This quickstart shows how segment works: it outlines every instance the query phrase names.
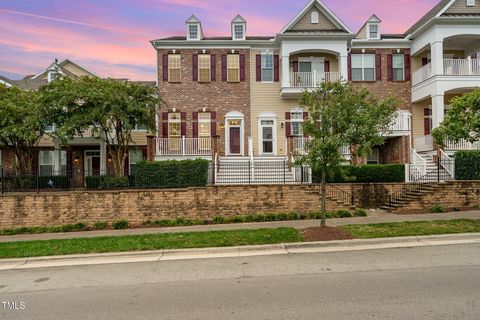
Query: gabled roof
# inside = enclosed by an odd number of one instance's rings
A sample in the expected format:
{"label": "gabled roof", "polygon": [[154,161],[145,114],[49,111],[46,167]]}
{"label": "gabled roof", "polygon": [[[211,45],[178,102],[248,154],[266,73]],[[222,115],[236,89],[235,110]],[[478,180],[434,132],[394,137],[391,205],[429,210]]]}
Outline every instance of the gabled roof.
{"label": "gabled roof", "polygon": [[[352,33],[349,27],[341,21],[341,19],[334,14],[331,10],[326,7],[324,3],[320,0],[310,0],[308,4],[282,29],[281,34],[291,31],[292,27],[294,27],[312,8],[316,7],[325,17],[330,22],[334,25],[337,31],[341,32]],[[323,30],[319,28],[318,31],[336,31],[330,28],[329,30],[323,29]]]}
{"label": "gabled roof", "polygon": [[459,17],[478,17],[480,14],[480,8],[478,3],[473,7],[466,7],[466,0],[442,0],[419,20],[411,27],[406,31],[405,35],[410,35],[435,18],[442,17],[450,17],[454,16]]}
{"label": "gabled roof", "polygon": [[232,23],[246,23],[246,21],[243,17],[238,14],[232,21]]}
{"label": "gabled roof", "polygon": [[[363,25],[359,30],[357,33],[355,37],[357,39],[366,39],[367,37],[367,27],[368,23],[380,23],[383,21],[375,15],[377,14],[373,14]],[[383,35],[381,35],[381,38],[383,38]]]}
{"label": "gabled roof", "polygon": [[190,17],[190,18],[187,19],[185,23],[201,23],[201,22],[196,16],[192,14]]}
{"label": "gabled roof", "polygon": [[39,74],[31,78],[31,79],[35,79],[40,78],[44,76],[48,73],[48,71],[55,67],[56,64],[62,72],[69,76],[74,77],[79,76],[66,69],[66,65],[70,64],[79,69],[85,73],[89,76],[93,77],[97,76],[91,72],[90,71],[75,63],[68,59],[64,59],[63,61],[59,62],[54,61],[53,63],[48,66],[45,70]]}
{"label": "gabled roof", "polygon": [[6,77],[0,75],[0,83],[3,84],[7,85],[7,87],[10,86],[14,86],[15,84],[16,83],[12,80]]}

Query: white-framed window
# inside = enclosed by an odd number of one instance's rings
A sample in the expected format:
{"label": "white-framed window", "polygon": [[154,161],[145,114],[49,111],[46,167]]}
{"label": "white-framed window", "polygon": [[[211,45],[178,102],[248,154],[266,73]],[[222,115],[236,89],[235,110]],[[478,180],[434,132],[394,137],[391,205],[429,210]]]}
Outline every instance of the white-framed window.
{"label": "white-framed window", "polygon": [[245,36],[244,24],[234,24],[233,26],[234,40],[242,40],[246,37]]}
{"label": "white-framed window", "polygon": [[211,114],[208,112],[200,112],[202,113],[198,113],[198,133],[200,138],[207,138],[211,137]]}
{"label": "white-framed window", "polygon": [[145,131],[147,130],[147,126],[145,124],[141,123],[136,123],[134,127],[134,131]]}
{"label": "white-framed window", "polygon": [[211,59],[210,54],[199,54],[198,57],[198,72],[199,70],[198,81],[201,82],[210,82],[211,80]]}
{"label": "white-framed window", "polygon": [[319,15],[317,11],[313,11],[311,14],[311,23],[314,24],[318,24],[319,22]]}
{"label": "white-framed window", "polygon": [[55,124],[51,124],[53,125],[49,125],[45,127],[45,133],[51,133],[55,131],[56,129],[56,128]]}
{"label": "white-framed window", "polygon": [[181,55],[179,54],[169,54],[168,57],[168,82],[172,82],[173,83],[177,82],[181,82]]}
{"label": "white-framed window", "polygon": [[290,121],[291,135],[295,137],[303,137],[303,121],[304,123],[303,114],[303,110],[291,110],[290,115]]}
{"label": "white-framed window", "polygon": [[261,58],[261,81],[264,82],[273,82],[274,80],[274,55],[271,53],[262,53]]}
{"label": "white-framed window", "polygon": [[136,167],[137,163],[142,161],[144,160],[143,151],[142,149],[135,148],[133,149],[129,149],[129,174],[131,175],[135,175],[136,171]]}
{"label": "white-framed window", "polygon": [[375,81],[375,54],[352,54],[352,81]]}
{"label": "white-framed window", "polygon": [[475,0],[467,0],[466,3],[467,6],[470,7],[475,6]]}
{"label": "white-framed window", "polygon": [[368,31],[369,39],[380,39],[379,25],[376,23],[370,23],[368,26]]}
{"label": "white-framed window", "polygon": [[171,138],[180,138],[181,136],[181,114],[179,113],[169,113],[168,116],[168,137]]}
{"label": "white-framed window", "polygon": [[402,54],[393,54],[392,60],[393,76],[393,80],[396,81],[404,81],[404,73],[405,75],[404,68],[404,55]]}
{"label": "white-framed window", "polygon": [[188,25],[188,30],[189,40],[198,40],[199,38],[199,26],[196,24],[192,24]]}
{"label": "white-framed window", "polygon": [[[55,150],[39,150],[39,176],[48,176],[58,174],[57,172],[54,172],[54,154]],[[61,170],[60,174],[66,175],[67,158],[66,151],[62,149],[61,154]]]}
{"label": "white-framed window", "polygon": [[240,63],[239,54],[230,54],[228,55],[227,56],[227,82],[239,82],[240,80]]}

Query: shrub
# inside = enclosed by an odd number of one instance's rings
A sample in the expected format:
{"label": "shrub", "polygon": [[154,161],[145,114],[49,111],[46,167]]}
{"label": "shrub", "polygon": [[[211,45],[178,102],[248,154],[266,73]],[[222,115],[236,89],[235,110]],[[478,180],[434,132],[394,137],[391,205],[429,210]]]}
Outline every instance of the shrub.
{"label": "shrub", "polygon": [[126,176],[116,177],[118,176],[87,176],[85,179],[86,187],[90,189],[110,189],[125,188],[129,187],[129,178]]}
{"label": "shrub", "polygon": [[206,186],[208,182],[208,178],[209,160],[197,159],[195,160],[182,160],[180,161],[172,160],[153,162],[142,161],[136,164],[135,186],[139,188],[183,188],[195,186]]}
{"label": "shrub", "polygon": [[30,175],[28,176],[5,176],[3,179],[4,189],[8,190],[25,189],[37,189],[37,181],[38,183],[38,189],[70,189],[70,179],[66,176],[40,176]]}
{"label": "shrub", "polygon": [[248,215],[244,217],[244,221],[247,222],[254,222],[255,220],[255,215]]}
{"label": "shrub", "polygon": [[128,221],[124,220],[118,220],[112,223],[112,225],[113,229],[118,230],[122,229],[126,229],[130,226],[129,225]]}
{"label": "shrub", "polygon": [[289,220],[288,218],[288,214],[284,213],[279,213],[276,218],[277,221],[285,221]]}
{"label": "shrub", "polygon": [[[386,164],[384,165],[375,165],[353,166],[342,166],[332,176],[327,179],[327,182],[334,183],[346,183],[346,182],[363,183],[398,182],[405,182],[405,166],[400,164]],[[313,174],[313,183],[320,183],[319,179],[320,175],[315,171]]]}
{"label": "shrub", "polygon": [[224,224],[225,222],[225,218],[222,216],[214,216],[212,220],[213,224]]}
{"label": "shrub", "polygon": [[445,210],[444,206],[440,205],[441,204],[437,204],[433,206],[430,209],[430,213],[441,213],[445,212]]}
{"label": "shrub", "polygon": [[458,180],[480,180],[480,151],[460,151],[455,154],[455,178]]}
{"label": "shrub", "polygon": [[366,210],[359,208],[358,208],[353,211],[353,215],[356,217],[366,217],[367,215],[367,214]]}
{"label": "shrub", "polygon": [[337,211],[332,215],[336,218],[346,218],[351,217],[353,216],[351,212],[346,210],[339,210]]}
{"label": "shrub", "polygon": [[237,215],[236,216],[230,217],[226,219],[226,223],[240,223],[244,222],[244,217]]}
{"label": "shrub", "polygon": [[152,222],[153,225],[158,226],[166,227],[170,226],[174,226],[175,222],[174,220],[167,220],[163,219],[165,220],[156,220]]}
{"label": "shrub", "polygon": [[108,228],[108,223],[104,222],[95,222],[93,225],[93,229],[96,230],[103,230]]}
{"label": "shrub", "polygon": [[287,214],[288,216],[288,220],[297,220],[298,217],[297,214],[298,213],[292,212]]}
{"label": "shrub", "polygon": [[277,220],[277,216],[273,213],[269,213],[265,215],[265,221],[275,221]]}

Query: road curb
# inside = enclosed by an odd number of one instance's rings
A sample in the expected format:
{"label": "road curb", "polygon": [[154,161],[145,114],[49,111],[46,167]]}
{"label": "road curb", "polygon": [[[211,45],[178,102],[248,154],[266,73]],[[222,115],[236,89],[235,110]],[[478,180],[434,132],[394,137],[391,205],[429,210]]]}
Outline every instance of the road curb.
{"label": "road curb", "polygon": [[270,255],[280,255],[313,252],[333,252],[412,247],[474,243],[480,243],[480,233],[468,233],[466,234],[457,234],[401,237],[391,238],[345,240],[334,241],[289,243],[265,245],[207,248],[159,250],[127,252],[103,253],[27,258],[4,259],[0,260],[0,270],[11,270],[37,268],[58,267],[88,265],[111,264],[142,262],[153,262],[217,258],[227,258]]}

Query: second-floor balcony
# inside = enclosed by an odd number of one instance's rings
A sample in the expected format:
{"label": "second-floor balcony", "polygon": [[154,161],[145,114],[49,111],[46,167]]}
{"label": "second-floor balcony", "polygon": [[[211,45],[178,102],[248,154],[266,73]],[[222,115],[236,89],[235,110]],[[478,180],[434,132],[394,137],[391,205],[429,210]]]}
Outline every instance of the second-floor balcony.
{"label": "second-floor balcony", "polygon": [[291,88],[314,88],[319,86],[325,82],[335,82],[341,80],[341,73],[339,72],[290,72],[290,79],[289,83]]}
{"label": "second-floor balcony", "polygon": [[[467,59],[443,59],[443,72],[436,75],[444,76],[448,76],[460,78],[461,77],[480,76],[480,59],[473,59],[469,58]],[[415,72],[414,72],[412,80],[414,86],[423,82],[429,79],[435,75],[432,69],[432,63],[428,63]]]}
{"label": "second-floor balcony", "polygon": [[171,138],[155,138],[156,150],[156,156],[160,157],[191,156],[207,157],[212,155],[214,143],[212,138],[196,138],[176,137]]}

